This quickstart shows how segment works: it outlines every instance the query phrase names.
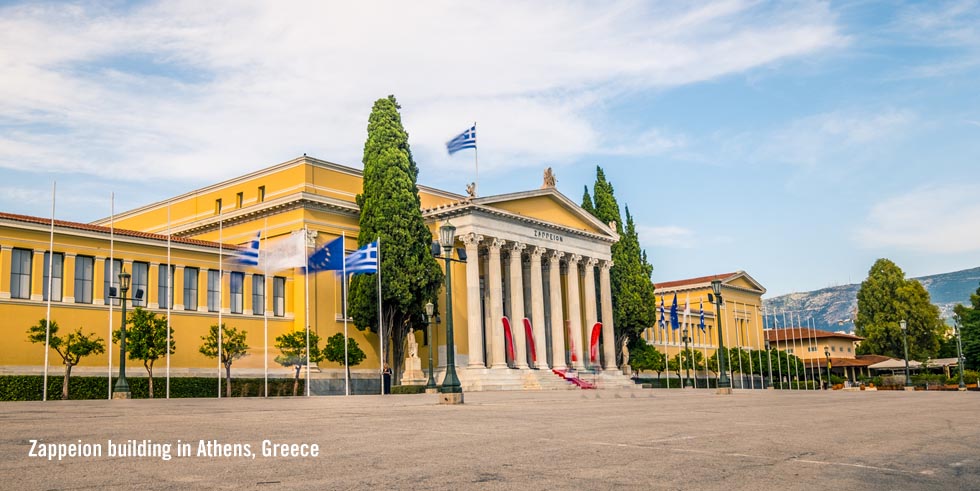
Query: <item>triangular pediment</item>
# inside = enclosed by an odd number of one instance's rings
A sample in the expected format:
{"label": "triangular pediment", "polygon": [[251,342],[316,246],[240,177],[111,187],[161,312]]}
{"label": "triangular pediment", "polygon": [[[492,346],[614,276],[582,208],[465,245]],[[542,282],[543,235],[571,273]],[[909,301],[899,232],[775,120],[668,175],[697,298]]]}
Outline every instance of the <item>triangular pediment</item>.
{"label": "triangular pediment", "polygon": [[745,272],[743,271],[738,271],[738,272],[722,281],[725,285],[759,292],[760,294],[764,294],[766,290],[761,284]]}
{"label": "triangular pediment", "polygon": [[512,214],[524,216],[545,222],[555,224],[575,230],[579,230],[594,234],[618,238],[618,234],[606,224],[604,224],[586,210],[563,195],[554,188],[545,188],[537,190],[474,198],[472,203],[501,210]]}

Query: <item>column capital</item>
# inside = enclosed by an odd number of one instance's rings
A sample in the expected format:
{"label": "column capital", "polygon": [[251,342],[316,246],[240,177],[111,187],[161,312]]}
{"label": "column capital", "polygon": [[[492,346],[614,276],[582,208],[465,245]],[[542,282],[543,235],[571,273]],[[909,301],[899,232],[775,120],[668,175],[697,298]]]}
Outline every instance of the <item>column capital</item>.
{"label": "column capital", "polygon": [[494,238],[488,242],[488,247],[491,252],[499,253],[501,249],[506,243],[506,241],[498,238]]}
{"label": "column capital", "polygon": [[318,230],[305,229],[305,242],[307,248],[316,248],[316,239],[318,235]]}
{"label": "column capital", "polygon": [[595,267],[598,263],[600,259],[594,258],[588,258],[586,262],[585,261],[585,266],[589,268]]}
{"label": "column capital", "polygon": [[521,255],[522,251],[526,249],[527,245],[528,244],[514,241],[516,242],[513,242],[510,248],[512,252],[518,255],[518,257]]}
{"label": "column capital", "polygon": [[600,268],[603,270],[607,270],[611,269],[614,265],[614,261],[612,260],[606,260],[601,262]]}
{"label": "column capital", "polygon": [[539,260],[547,251],[545,247],[536,246],[530,251],[530,255],[533,261],[535,259]]}
{"label": "column capital", "polygon": [[484,240],[484,236],[472,232],[462,235],[459,240],[465,244],[463,245],[470,246],[479,246],[480,242]]}
{"label": "column capital", "polygon": [[582,258],[582,256],[578,254],[572,254],[568,259],[568,263],[571,264],[569,265],[578,263]]}
{"label": "column capital", "polygon": [[563,251],[553,251],[549,256],[549,258],[550,262],[554,265],[558,264],[565,254]]}

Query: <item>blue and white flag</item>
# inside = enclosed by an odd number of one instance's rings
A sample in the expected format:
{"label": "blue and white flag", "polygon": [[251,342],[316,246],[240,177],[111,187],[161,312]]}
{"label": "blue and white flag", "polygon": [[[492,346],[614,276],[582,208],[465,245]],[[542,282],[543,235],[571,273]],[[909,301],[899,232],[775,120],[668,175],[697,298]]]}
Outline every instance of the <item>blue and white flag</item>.
{"label": "blue and white flag", "polygon": [[680,326],[678,315],[678,310],[677,297],[675,292],[673,299],[670,314],[670,319],[672,330],[677,330]]}
{"label": "blue and white flag", "polygon": [[703,306],[703,301],[704,300],[700,301],[700,315],[699,328],[704,332],[706,329],[705,320],[705,316]]}
{"label": "blue and white flag", "polygon": [[346,270],[347,274],[376,273],[378,269],[378,244],[376,241],[368,244],[353,252],[345,258]]}
{"label": "blue and white flag", "polygon": [[246,266],[258,266],[259,262],[259,245],[261,233],[260,231],[254,239],[250,241],[246,247],[235,252],[234,257],[234,261],[238,264]]}
{"label": "blue and white flag", "polygon": [[447,150],[449,155],[452,155],[458,151],[469,148],[476,149],[476,127],[474,123],[472,127],[464,131],[446,143]]}
{"label": "blue and white flag", "polygon": [[660,317],[659,318],[659,325],[660,329],[664,330],[666,326],[665,309],[664,302],[664,298],[662,295],[659,310]]}
{"label": "blue and white flag", "polygon": [[339,237],[315,250],[309,257],[308,260],[307,272],[315,272],[331,270],[342,270],[344,254],[343,249],[343,238]]}

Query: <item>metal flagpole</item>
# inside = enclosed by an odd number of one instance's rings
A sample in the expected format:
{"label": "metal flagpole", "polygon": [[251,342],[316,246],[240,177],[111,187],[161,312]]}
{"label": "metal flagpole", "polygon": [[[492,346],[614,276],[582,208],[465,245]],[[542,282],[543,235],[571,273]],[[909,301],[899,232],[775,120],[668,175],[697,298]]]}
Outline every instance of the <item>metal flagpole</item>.
{"label": "metal flagpole", "polygon": [[[108,302],[109,308],[108,337],[107,336],[108,357],[108,395],[107,399],[112,400],[112,341],[113,319],[113,305],[111,297],[109,297],[109,288],[105,288],[103,295]],[[110,192],[110,244],[109,267],[105,269],[109,270],[109,278],[106,279],[106,285],[111,287],[114,267],[114,192]]]}
{"label": "metal flagpole", "polygon": [[[759,342],[759,348],[757,351],[758,364],[760,371],[760,388],[765,390],[765,384],[764,367],[762,363],[761,356],[761,350],[764,349],[765,344],[764,340],[757,338],[757,342]],[[764,334],[764,324],[762,330],[757,332]],[[761,308],[756,311],[756,319],[758,316],[758,310],[761,310]]]}
{"label": "metal flagpole", "polygon": [[746,304],[743,304],[743,309],[747,318],[743,320],[743,331],[748,331],[747,342],[750,346],[749,347],[749,355],[748,357],[750,374],[750,389],[754,389],[754,372],[753,363],[751,355],[751,329],[746,327],[746,324],[750,324],[751,318],[751,312],[748,308]]}
{"label": "metal flagpole", "polygon": [[56,192],[56,181],[52,182],[52,199],[50,229],[48,257],[47,297],[46,308],[46,326],[44,365],[43,388],[42,401],[47,401],[47,387],[50,344],[51,302],[53,294],[53,259],[54,253],[53,249],[54,235],[55,200]]}
{"label": "metal flagpole", "polygon": [[[474,157],[476,173],[476,179],[474,183],[474,196],[478,196],[478,191],[479,187],[478,186],[479,178],[478,155],[478,146],[474,144]],[[474,133],[476,126],[476,121],[473,125]]]}
{"label": "metal flagpole", "polygon": [[171,339],[171,313],[174,284],[173,277],[174,269],[172,265],[171,248],[171,205],[168,201],[167,214],[167,263],[168,287],[167,291],[168,298],[164,299],[167,303],[166,309],[167,313],[166,338],[166,398],[170,399],[170,375],[171,359],[170,355]]}
{"label": "metal flagpole", "polygon": [[303,251],[306,258],[305,263],[304,279],[305,283],[305,309],[306,331],[306,374],[305,393],[306,397],[310,397],[310,374],[311,370],[310,363],[310,317],[309,294],[309,256],[306,249],[309,236],[308,228],[304,224]]}
{"label": "metal flagpole", "polygon": [[707,363],[708,359],[707,352],[707,345],[706,338],[708,338],[706,334],[706,326],[702,328],[701,316],[703,315],[703,301],[699,296],[699,303],[700,307],[699,316],[699,331],[700,329],[699,337],[701,341],[703,356],[705,383],[705,388],[710,388],[707,372]]}
{"label": "metal flagpole", "polygon": [[[803,329],[799,311],[795,311],[796,315],[797,321],[796,320],[797,330],[800,335],[800,349],[802,353],[803,347],[803,343],[804,339],[803,337],[804,329]],[[809,385],[810,381],[808,376],[806,372],[806,366],[804,363],[803,366],[804,390],[809,390]],[[801,362],[802,360],[802,356],[800,356]]]}
{"label": "metal flagpole", "polygon": [[[268,398],[268,308],[267,308],[269,296],[267,294],[269,290],[268,273],[268,258],[262,258],[260,253],[259,257],[263,266],[263,304],[264,344],[264,397]],[[268,238],[267,219],[265,216],[262,234],[260,237],[260,245],[263,239],[267,244]],[[264,251],[265,248],[260,246],[260,250]]]}
{"label": "metal flagpole", "polygon": [[[796,378],[798,379],[798,367],[794,364],[793,368],[797,370],[791,370],[789,363],[790,363],[790,359],[789,355],[792,353],[787,352],[787,377],[789,380],[790,386],[790,390],[793,390],[793,385],[794,371],[796,372]],[[786,321],[786,314],[784,309],[782,312],[784,335],[784,347],[785,345],[786,336],[785,335],[789,326]],[[795,340],[791,339],[790,340],[793,346],[793,350],[795,351]],[[797,390],[799,388],[797,384]]]}
{"label": "metal flagpole", "polygon": [[[763,346],[766,346],[768,366],[769,370],[769,384],[772,385],[772,380],[773,376],[771,362],[771,345],[768,343],[764,343]],[[763,330],[767,340],[768,340],[768,334],[767,330],[768,322],[768,313],[767,309],[763,309]]]}
{"label": "metal flagpole", "polygon": [[382,314],[381,269],[381,242],[380,237],[377,237],[377,271],[376,271],[378,291],[378,324],[379,340],[381,371],[381,387],[380,391],[383,396],[384,393],[384,380],[385,354],[384,341],[385,337],[382,318]]}
{"label": "metal flagpole", "polygon": [[344,346],[345,392],[345,396],[350,396],[350,387],[348,359],[348,305],[347,300],[348,290],[347,283],[348,281],[346,269],[346,232],[342,231],[343,258],[342,271],[342,286],[344,295],[343,302],[344,330]]}
{"label": "metal flagpole", "polygon": [[221,399],[222,362],[221,358],[222,354],[223,330],[222,319],[223,287],[223,227],[221,214],[221,210],[219,207],[219,255],[218,260],[219,264],[218,299],[218,323],[217,330],[218,374],[218,399]]}
{"label": "metal flagpole", "polygon": [[[808,322],[813,340],[815,351],[817,354],[817,359],[819,359],[819,347],[817,346],[816,335],[816,331],[814,325],[813,318],[809,316]],[[823,382],[822,379],[821,370],[819,369],[819,365],[817,365],[817,371],[816,369],[819,384],[818,389],[822,387]],[[811,367],[816,364],[811,363]],[[829,379],[828,382],[829,385]]]}

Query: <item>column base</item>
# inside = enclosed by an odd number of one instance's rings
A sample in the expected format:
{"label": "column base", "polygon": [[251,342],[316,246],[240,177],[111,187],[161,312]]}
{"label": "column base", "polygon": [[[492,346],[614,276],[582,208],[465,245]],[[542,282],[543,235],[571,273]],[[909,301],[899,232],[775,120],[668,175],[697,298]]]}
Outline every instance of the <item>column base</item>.
{"label": "column base", "polygon": [[731,395],[734,393],[733,392],[732,388],[728,387],[722,387],[716,389],[716,394],[719,395]]}
{"label": "column base", "polygon": [[464,398],[462,392],[458,392],[456,393],[440,393],[439,399],[439,404],[446,405],[455,405],[464,403]]}
{"label": "column base", "polygon": [[128,392],[113,392],[112,397],[112,399],[131,399],[131,392],[126,391]]}
{"label": "column base", "polygon": [[913,386],[905,386],[904,389],[906,391],[915,391],[915,387]]}
{"label": "column base", "polygon": [[426,388],[425,391],[426,394],[433,394],[438,393],[438,388],[434,387],[432,388]]}
{"label": "column base", "polygon": [[965,387],[958,387],[957,391],[967,391],[967,388]]}

